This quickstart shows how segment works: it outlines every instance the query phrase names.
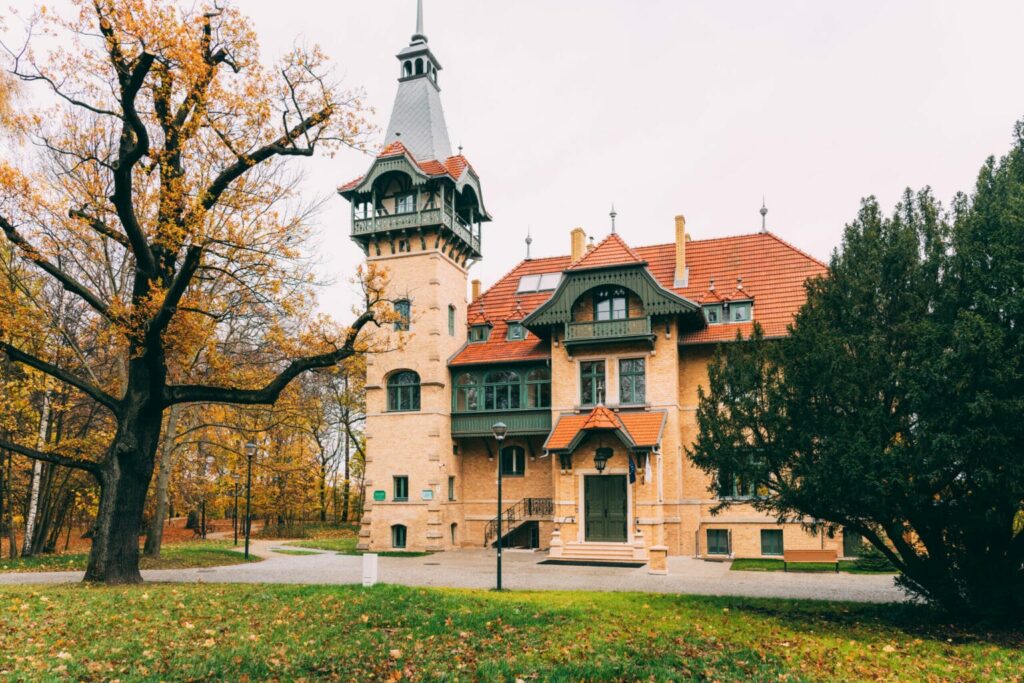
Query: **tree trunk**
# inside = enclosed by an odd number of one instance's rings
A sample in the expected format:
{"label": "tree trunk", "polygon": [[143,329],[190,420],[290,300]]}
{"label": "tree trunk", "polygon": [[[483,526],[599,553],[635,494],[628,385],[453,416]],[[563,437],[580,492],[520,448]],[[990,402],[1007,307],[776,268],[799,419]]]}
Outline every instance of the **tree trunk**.
{"label": "tree trunk", "polygon": [[321,523],[326,523],[328,515],[327,504],[327,477],[328,475],[326,466],[321,461],[319,476],[319,502],[320,504],[319,519]]}
{"label": "tree trunk", "polygon": [[9,555],[10,559],[16,559],[18,555],[16,531],[14,526],[13,515],[13,488],[11,484],[13,455],[8,452],[7,455],[5,483],[7,495],[6,518],[6,526],[8,535],[9,547]]}
{"label": "tree trunk", "polygon": [[[349,412],[346,407],[343,414],[343,418],[345,422],[344,443],[343,457],[344,461],[343,502],[341,517],[343,522],[349,521],[350,493],[350,466],[349,417]],[[345,383],[346,394],[348,389],[348,382],[346,376]]]}
{"label": "tree trunk", "polygon": [[148,488],[151,480],[162,424],[161,410],[139,406],[133,414],[125,417],[113,442],[110,454],[98,475],[101,492],[96,528],[85,577],[86,582],[101,582],[109,585],[139,583],[143,580],[139,570],[139,539]]}
{"label": "tree trunk", "polygon": [[181,408],[177,403],[169,409],[168,421],[162,445],[156,492],[156,510],[147,535],[144,548],[144,555],[148,557],[159,557],[162,544],[162,536],[167,515],[170,477],[172,468],[171,462]]}
{"label": "tree trunk", "polygon": [[[33,473],[30,485],[29,506],[25,521],[25,535],[23,543],[22,556],[29,557],[33,555],[35,547],[33,542],[41,482],[43,462],[36,459],[33,464]],[[44,390],[40,423],[36,447],[40,450],[45,450],[49,425],[50,405],[50,390]]]}

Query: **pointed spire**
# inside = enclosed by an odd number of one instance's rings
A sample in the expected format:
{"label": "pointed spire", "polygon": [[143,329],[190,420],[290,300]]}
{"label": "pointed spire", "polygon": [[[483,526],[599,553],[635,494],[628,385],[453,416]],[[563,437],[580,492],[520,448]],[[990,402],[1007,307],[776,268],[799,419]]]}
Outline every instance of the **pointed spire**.
{"label": "pointed spire", "polygon": [[762,205],[760,210],[760,214],[762,218],[762,225],[761,232],[764,233],[766,232],[766,216],[768,212],[765,201],[765,198],[763,194]]}
{"label": "pointed spire", "polygon": [[417,0],[417,10],[416,31],[412,38],[412,43],[423,42],[427,42],[427,38],[424,33],[423,14],[423,0]]}
{"label": "pointed spire", "polygon": [[615,209],[614,202],[611,207],[611,210],[609,215],[611,219],[611,233],[616,233],[616,218],[618,214]]}
{"label": "pointed spire", "polygon": [[526,249],[526,260],[530,260],[531,256],[530,251],[533,240],[531,234],[531,228],[532,227],[528,226],[528,233],[525,239]]}

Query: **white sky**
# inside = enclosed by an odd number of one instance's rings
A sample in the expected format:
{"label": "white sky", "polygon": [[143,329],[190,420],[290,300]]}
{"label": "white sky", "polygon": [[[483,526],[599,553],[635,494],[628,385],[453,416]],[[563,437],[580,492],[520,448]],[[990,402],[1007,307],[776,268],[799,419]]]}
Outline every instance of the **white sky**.
{"label": "white sky", "polygon": [[[568,253],[570,228],[580,226],[599,240],[609,232],[608,207],[615,202],[619,232],[632,246],[672,241],[674,215],[682,212],[695,239],[753,232],[759,229],[762,193],[767,197],[769,229],[814,255],[826,260],[865,195],[876,194],[889,211],[904,188],[931,185],[944,203],[958,190],[969,190],[985,157],[1007,151],[1014,121],[1024,116],[1024,88],[1022,84],[1024,3],[1019,0],[862,0],[858,2],[663,0],[425,0],[425,31],[443,67],[440,83],[453,148],[460,144],[481,177],[485,201],[496,220],[483,229],[484,260],[470,272],[489,286],[523,257],[526,226],[532,226],[534,257]],[[268,62],[297,42],[321,45],[334,60],[345,85],[365,87],[383,135],[396,87],[398,50],[407,44],[415,23],[415,0],[236,0],[254,20]],[[362,256],[349,234],[348,204],[334,195],[319,215],[324,273],[337,283],[321,294],[325,309],[346,321],[354,299],[348,280]],[[333,158],[308,162],[309,193],[328,196],[336,186],[365,172],[371,158],[348,150]]]}

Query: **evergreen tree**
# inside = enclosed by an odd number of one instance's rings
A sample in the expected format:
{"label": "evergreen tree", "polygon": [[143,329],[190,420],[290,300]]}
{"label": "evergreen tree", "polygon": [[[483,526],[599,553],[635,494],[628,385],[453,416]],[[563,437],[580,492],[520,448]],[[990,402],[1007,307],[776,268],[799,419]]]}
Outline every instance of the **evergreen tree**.
{"label": "evergreen tree", "polygon": [[906,194],[891,217],[884,216],[873,197],[864,201],[858,218],[846,228],[841,249],[832,256],[829,276],[808,283],[808,299],[785,340],[765,340],[758,329],[750,341],[721,348],[710,368],[708,392],[701,392],[698,413],[700,433],[690,455],[700,467],[713,475],[758,480],[762,494],[753,504],[762,511],[834,532],[842,527],[859,533],[901,569],[900,581],[909,591],[964,617],[1019,620],[1024,612],[1024,530],[1020,522],[1024,503],[1024,412],[1024,121],[1016,126],[1014,147],[1004,159],[985,163],[972,196],[958,196],[946,214],[928,191]]}

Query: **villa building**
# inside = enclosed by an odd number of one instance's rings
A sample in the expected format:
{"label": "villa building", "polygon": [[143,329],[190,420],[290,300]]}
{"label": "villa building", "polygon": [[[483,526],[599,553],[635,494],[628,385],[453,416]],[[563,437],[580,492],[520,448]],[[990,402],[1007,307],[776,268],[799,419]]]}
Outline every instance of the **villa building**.
{"label": "villa building", "polygon": [[[716,239],[691,239],[682,216],[666,222],[665,243],[631,247],[614,231],[595,245],[579,227],[567,234],[569,254],[551,258],[526,258],[485,293],[468,272],[482,257],[482,226],[491,221],[478,175],[466,157],[452,152],[440,98],[440,65],[423,33],[421,8],[416,33],[399,55],[398,90],[383,149],[365,175],[338,190],[351,203],[352,237],[369,260],[389,269],[400,320],[384,333],[402,341],[397,351],[371,356],[367,363],[366,506],[358,541],[360,549],[446,550],[495,544],[498,467],[503,478],[503,535],[507,544],[544,549],[556,558],[598,561],[645,561],[656,553],[710,558],[778,556],[785,549],[842,548],[842,539],[807,533],[798,523],[780,525],[743,503],[712,516],[721,496],[746,497],[756,493],[742,481],[715,482],[690,462],[686,450],[697,434],[696,405],[715,346],[749,334],[756,320],[769,338],[782,336],[805,297],[805,280],[825,274],[826,266],[767,231]],[[496,441],[491,427],[500,421],[509,429],[504,441]]]}

